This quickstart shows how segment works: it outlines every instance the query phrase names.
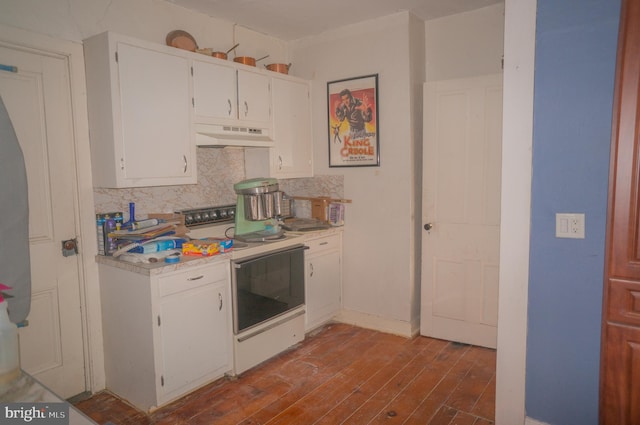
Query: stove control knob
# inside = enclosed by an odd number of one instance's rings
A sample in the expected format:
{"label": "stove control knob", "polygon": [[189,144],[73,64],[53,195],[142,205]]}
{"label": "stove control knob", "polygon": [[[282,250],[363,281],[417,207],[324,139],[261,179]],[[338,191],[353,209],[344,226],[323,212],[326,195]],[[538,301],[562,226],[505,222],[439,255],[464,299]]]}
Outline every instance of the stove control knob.
{"label": "stove control knob", "polygon": [[235,209],[229,209],[228,212],[229,217],[232,218],[235,216]]}
{"label": "stove control knob", "polygon": [[220,217],[222,218],[226,218],[227,216],[227,210],[223,210],[225,209],[221,210],[220,211]]}
{"label": "stove control knob", "polygon": [[218,214],[219,215],[217,210],[213,210],[210,212],[210,216],[212,220],[216,220],[218,218]]}
{"label": "stove control knob", "polygon": [[194,221],[196,222],[200,222],[202,219],[202,217],[200,213],[196,213],[194,216]]}
{"label": "stove control knob", "polygon": [[208,221],[210,217],[210,215],[208,211],[206,211],[202,213],[202,220],[204,221]]}
{"label": "stove control knob", "polygon": [[189,224],[193,223],[194,219],[192,215],[191,214],[187,214],[185,217],[185,224]]}

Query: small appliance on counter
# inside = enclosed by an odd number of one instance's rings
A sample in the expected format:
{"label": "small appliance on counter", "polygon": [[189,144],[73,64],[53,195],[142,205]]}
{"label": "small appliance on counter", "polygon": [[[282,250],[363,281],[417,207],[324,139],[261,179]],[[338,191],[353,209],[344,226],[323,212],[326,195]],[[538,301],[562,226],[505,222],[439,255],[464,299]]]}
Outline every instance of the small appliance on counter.
{"label": "small appliance on counter", "polygon": [[277,180],[273,178],[255,178],[238,182],[233,186],[237,196],[235,220],[235,239],[246,242],[254,242],[281,239],[285,233],[280,227],[278,220],[283,214],[282,202],[283,192],[279,191],[279,186]]}

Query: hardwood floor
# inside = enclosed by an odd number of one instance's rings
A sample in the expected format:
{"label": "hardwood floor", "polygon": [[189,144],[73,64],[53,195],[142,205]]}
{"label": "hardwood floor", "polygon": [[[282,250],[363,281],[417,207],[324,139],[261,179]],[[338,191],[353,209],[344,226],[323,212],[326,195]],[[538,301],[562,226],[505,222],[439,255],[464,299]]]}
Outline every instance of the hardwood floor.
{"label": "hardwood floor", "polygon": [[153,424],[195,425],[200,424],[302,424],[374,424],[379,423],[449,425],[486,425],[494,423],[496,350],[422,337],[409,339],[343,324],[333,323],[308,336],[304,342],[259,366],[240,375],[234,380],[220,379],[148,415],[132,407],[106,390],[74,405],[101,425],[110,422],[116,425]]}

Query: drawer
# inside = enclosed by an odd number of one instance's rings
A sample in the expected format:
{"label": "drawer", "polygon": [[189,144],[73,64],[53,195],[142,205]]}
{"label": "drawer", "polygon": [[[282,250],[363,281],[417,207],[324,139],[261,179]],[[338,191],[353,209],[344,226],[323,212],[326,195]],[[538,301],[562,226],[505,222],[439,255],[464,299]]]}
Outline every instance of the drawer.
{"label": "drawer", "polygon": [[326,250],[341,250],[341,234],[332,234],[334,235],[329,235],[318,238],[307,240],[305,241],[305,245],[309,247],[309,251],[313,253]]}
{"label": "drawer", "polygon": [[228,261],[218,263],[201,267],[189,268],[181,271],[159,276],[158,280],[160,297],[162,297],[217,282],[224,281],[229,281],[230,266]]}

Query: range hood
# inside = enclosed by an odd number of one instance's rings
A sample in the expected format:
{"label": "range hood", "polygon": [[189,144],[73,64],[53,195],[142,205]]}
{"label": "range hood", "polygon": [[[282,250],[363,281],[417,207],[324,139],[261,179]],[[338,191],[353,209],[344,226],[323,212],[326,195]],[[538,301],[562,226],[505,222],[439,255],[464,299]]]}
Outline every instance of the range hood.
{"label": "range hood", "polygon": [[202,147],[223,147],[227,146],[246,147],[272,147],[274,144],[271,135],[271,130],[268,128],[250,127],[241,125],[195,124],[196,136],[196,145]]}

